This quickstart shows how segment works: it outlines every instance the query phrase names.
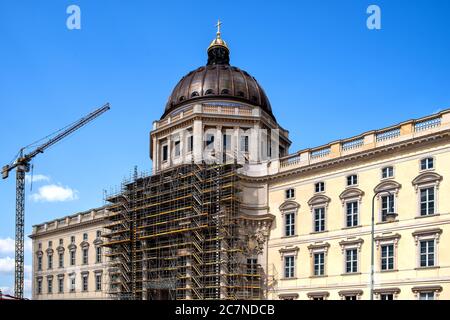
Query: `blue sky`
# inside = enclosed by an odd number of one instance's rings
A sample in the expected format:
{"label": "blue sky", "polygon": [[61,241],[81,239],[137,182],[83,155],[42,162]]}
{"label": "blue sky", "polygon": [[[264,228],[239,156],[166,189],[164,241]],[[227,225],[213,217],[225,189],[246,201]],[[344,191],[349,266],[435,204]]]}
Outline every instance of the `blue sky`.
{"label": "blue sky", "polygon": [[[110,111],[35,159],[33,172],[48,177],[27,187],[26,216],[26,233],[30,234],[32,225],[103,204],[103,190],[119,184],[137,165],[140,170],[150,170],[148,135],[153,121],[161,116],[168,96],[176,83],[184,74],[206,63],[206,48],[215,35],[215,23],[219,17],[223,22],[222,35],[231,49],[231,63],[251,73],[266,90],[279,123],[289,131],[293,143],[291,152],[429,114],[450,107],[450,44],[449,1],[364,0],[282,1],[176,1],[62,0],[46,1],[2,0],[0,4],[0,108],[2,121],[0,127],[0,166],[9,163],[20,148],[74,121],[107,101],[111,103]],[[13,274],[8,268],[13,257],[8,238],[14,238],[15,176],[0,182],[0,287],[13,287]],[[368,30],[366,26],[366,9],[371,3],[381,7],[382,30]],[[66,8],[73,3],[81,8],[81,30],[68,30],[66,26]],[[39,188],[50,185],[70,193],[51,203],[39,196]],[[31,252],[27,250],[26,264],[31,264]]]}

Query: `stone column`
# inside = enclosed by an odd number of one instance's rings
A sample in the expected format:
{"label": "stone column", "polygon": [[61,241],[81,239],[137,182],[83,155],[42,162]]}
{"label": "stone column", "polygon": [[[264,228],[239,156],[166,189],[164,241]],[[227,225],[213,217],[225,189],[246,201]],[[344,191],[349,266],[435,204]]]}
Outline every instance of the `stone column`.
{"label": "stone column", "polygon": [[203,154],[203,127],[202,120],[194,120],[193,127],[193,148],[192,152],[195,164],[196,163],[200,163],[202,160]]}

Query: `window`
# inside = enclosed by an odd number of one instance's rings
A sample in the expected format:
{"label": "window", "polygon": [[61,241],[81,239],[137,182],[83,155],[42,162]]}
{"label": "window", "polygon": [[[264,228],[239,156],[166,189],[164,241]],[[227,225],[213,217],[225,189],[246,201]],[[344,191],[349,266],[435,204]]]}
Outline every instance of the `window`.
{"label": "window", "polygon": [[295,197],[295,190],[291,188],[292,189],[289,189],[285,190],[285,195],[286,199],[291,199]]}
{"label": "window", "polygon": [[53,256],[54,255],[50,254],[48,256],[48,269],[52,269],[53,265]]}
{"label": "window", "polygon": [[394,300],[394,295],[392,294],[380,294],[380,300]]}
{"label": "window", "polygon": [[241,136],[241,145],[240,150],[243,152],[249,152],[249,136],[243,135],[245,136]]}
{"label": "window", "polygon": [[325,231],[325,209],[324,207],[320,207],[318,208],[314,208],[314,231],[316,232],[320,232]]}
{"label": "window", "polygon": [[86,292],[87,290],[88,292],[88,274],[83,274],[82,277],[82,291]]}
{"label": "window", "polygon": [[52,294],[53,288],[53,280],[52,278],[48,278],[47,280],[48,290],[48,294]]}
{"label": "window", "polygon": [[213,134],[208,134],[206,135],[205,148],[208,150],[212,150],[214,147],[214,138],[215,138]]}
{"label": "window", "polygon": [[38,271],[42,271],[42,256],[38,256],[37,259],[37,269]]}
{"label": "window", "polygon": [[60,253],[58,254],[59,258],[59,262],[58,264],[59,268],[63,268],[64,266],[64,254],[62,253]]}
{"label": "window", "polygon": [[42,294],[42,279],[40,278],[38,279],[37,280],[37,290],[36,288],[37,294]]}
{"label": "window", "polygon": [[323,182],[317,182],[315,185],[315,192],[317,193],[326,191],[325,190],[325,183]]}
{"label": "window", "polygon": [[58,293],[63,293],[64,291],[64,279],[61,277],[62,278],[58,278]]}
{"label": "window", "polygon": [[77,253],[73,250],[74,251],[70,251],[70,265],[73,266],[76,264],[76,257],[75,253]]}
{"label": "window", "polygon": [[346,300],[357,300],[357,295],[347,295],[343,298]]}
{"label": "window", "polygon": [[224,134],[223,137],[223,150],[226,151],[231,150],[231,135]]}
{"label": "window", "polygon": [[357,175],[349,175],[351,176],[347,176],[347,186],[353,186],[358,184],[358,180]]}
{"label": "window", "polygon": [[180,140],[178,140],[174,142],[174,151],[175,157],[176,157],[180,156],[181,152],[181,144]]}
{"label": "window", "polygon": [[96,236],[97,238],[101,238],[101,231],[99,230],[96,231]]}
{"label": "window", "polygon": [[102,247],[98,246],[96,249],[96,263],[101,263],[102,261]]}
{"label": "window", "polygon": [[284,274],[285,278],[294,278],[295,273],[294,256],[285,256],[284,259]]}
{"label": "window", "polygon": [[167,145],[163,145],[162,148],[162,160],[163,162],[168,160],[168,147]]}
{"label": "window", "polygon": [[352,201],[350,202],[346,202],[346,226],[349,227],[353,227],[358,226],[359,223],[358,218],[358,201]]}
{"label": "window", "polygon": [[394,176],[394,168],[391,166],[387,167],[386,167],[382,169],[382,179],[391,178]]}
{"label": "window", "polygon": [[39,249],[42,249],[42,243],[39,243],[38,246]]}
{"label": "window", "polygon": [[358,252],[356,248],[354,249],[348,249],[345,251],[346,255],[346,273],[354,273],[358,272]]}
{"label": "window", "polygon": [[75,243],[75,236],[71,236],[71,243]]}
{"label": "window", "polygon": [[95,277],[95,285],[96,291],[101,291],[102,289],[102,275],[100,274],[96,274]]}
{"label": "window", "polygon": [[314,275],[317,276],[321,276],[325,274],[325,264],[324,260],[325,256],[324,252],[319,252],[321,253],[314,253]]}
{"label": "window", "polygon": [[319,297],[320,296],[316,297],[313,297],[312,300],[320,301],[321,300],[325,300],[323,296]]}
{"label": "window", "polygon": [[393,270],[394,268],[394,245],[392,244],[388,244],[386,245],[382,245],[381,248],[381,270],[385,271],[388,270]]}
{"label": "window", "polygon": [[383,195],[381,198],[381,202],[382,206],[381,211],[381,219],[383,222],[387,221],[387,214],[389,213],[393,213],[394,211],[394,195],[392,194],[390,195]]}
{"label": "window", "polygon": [[295,234],[295,213],[293,212],[289,213],[286,213],[285,216],[285,236],[294,236]]}
{"label": "window", "polygon": [[52,241],[48,241],[48,247],[52,247]]}
{"label": "window", "polygon": [[434,167],[434,159],[430,157],[421,160],[420,165],[421,170],[426,170],[433,169]]}
{"label": "window", "polygon": [[83,235],[83,241],[87,241],[88,239],[88,235],[89,234],[85,233]]}
{"label": "window", "polygon": [[63,239],[59,239],[59,245],[63,245]]}
{"label": "window", "polygon": [[189,135],[187,138],[187,152],[192,152],[193,148],[193,135]]}
{"label": "window", "polygon": [[256,258],[251,258],[247,259],[247,274],[256,274],[258,273],[258,269],[257,260]]}
{"label": "window", "polygon": [[76,280],[74,275],[73,275],[70,280],[70,292],[75,292],[75,282]]}
{"label": "window", "polygon": [[424,240],[420,241],[420,267],[431,267],[435,265],[435,241],[434,239],[432,240]]}
{"label": "window", "polygon": [[83,249],[82,250],[82,263],[84,264],[88,264],[88,250],[89,249],[85,248]]}
{"label": "window", "polygon": [[420,292],[419,297],[420,300],[434,300],[435,298],[434,292]]}
{"label": "window", "polygon": [[428,188],[424,188],[420,189],[420,215],[422,216],[433,215],[435,212],[435,188],[433,187],[426,187]]}

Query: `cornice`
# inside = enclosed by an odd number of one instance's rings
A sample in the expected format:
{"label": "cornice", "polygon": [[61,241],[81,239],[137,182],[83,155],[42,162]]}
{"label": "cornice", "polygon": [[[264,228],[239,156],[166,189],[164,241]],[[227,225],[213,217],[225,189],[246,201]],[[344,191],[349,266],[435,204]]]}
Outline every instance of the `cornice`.
{"label": "cornice", "polygon": [[73,230],[79,228],[83,228],[89,225],[102,224],[105,220],[105,216],[101,216],[103,217],[95,218],[94,220],[90,220],[74,224],[67,226],[58,227],[55,229],[53,229],[45,231],[39,231],[36,233],[29,235],[28,237],[32,239],[36,239],[42,236],[46,236],[65,232],[69,230]]}

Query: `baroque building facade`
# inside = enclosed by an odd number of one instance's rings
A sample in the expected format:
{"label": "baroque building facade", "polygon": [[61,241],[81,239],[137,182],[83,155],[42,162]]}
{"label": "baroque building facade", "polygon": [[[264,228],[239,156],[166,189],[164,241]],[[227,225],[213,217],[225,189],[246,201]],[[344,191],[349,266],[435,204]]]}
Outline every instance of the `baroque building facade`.
{"label": "baroque building facade", "polygon": [[[374,299],[450,299],[450,263],[449,246],[450,202],[446,196],[450,191],[450,138],[450,110],[337,141],[321,146],[290,153],[289,132],[278,124],[266,94],[255,78],[245,71],[230,65],[230,49],[221,37],[220,24],[217,35],[208,48],[207,64],[185,75],[171,93],[161,119],[154,122],[150,137],[151,175],[137,175],[123,184],[120,193],[108,195],[109,203],[91,228],[103,227],[102,237],[89,245],[104,248],[101,266],[92,264],[92,258],[84,267],[94,274],[104,270],[101,291],[78,297],[125,299],[370,299],[372,282]],[[55,295],[44,291],[39,283],[54,273],[38,271],[40,255],[45,258],[50,238],[55,242],[61,232],[67,237],[74,231],[56,221],[34,227],[33,236],[33,259],[34,297],[47,299]],[[76,228],[79,236],[92,225],[80,222]],[[372,246],[374,254],[374,274],[371,278]]]}

